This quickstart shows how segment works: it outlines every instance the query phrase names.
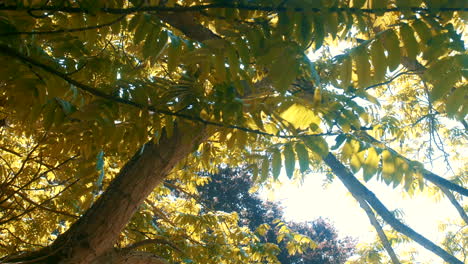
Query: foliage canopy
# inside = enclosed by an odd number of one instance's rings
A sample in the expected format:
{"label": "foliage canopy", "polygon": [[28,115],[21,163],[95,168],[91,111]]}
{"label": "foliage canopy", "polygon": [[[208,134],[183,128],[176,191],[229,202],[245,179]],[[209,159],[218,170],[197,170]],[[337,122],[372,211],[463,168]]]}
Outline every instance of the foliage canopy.
{"label": "foliage canopy", "polygon": [[[218,164],[243,165],[251,169],[258,184],[277,179],[283,166],[288,177],[301,177],[311,170],[324,170],[335,175],[348,189],[368,214],[393,262],[399,262],[378,223],[372,220],[378,214],[397,231],[414,240],[450,263],[462,263],[452,251],[436,245],[398,220],[364,184],[373,178],[417,196],[420,191],[448,197],[466,223],[468,218],[461,202],[468,192],[465,188],[467,165],[463,146],[467,145],[467,55],[464,42],[467,10],[466,0],[422,0],[250,1],[180,0],[123,1],[6,0],[0,3],[0,91],[0,252],[8,262],[51,263],[165,263],[247,263],[276,262],[277,245],[261,242],[254,233],[238,225],[236,214],[203,213],[195,199],[175,199],[161,182],[169,178],[190,193],[208,180],[195,173],[202,170],[213,172]],[[449,169],[444,178],[430,171],[430,165],[440,154]]]}

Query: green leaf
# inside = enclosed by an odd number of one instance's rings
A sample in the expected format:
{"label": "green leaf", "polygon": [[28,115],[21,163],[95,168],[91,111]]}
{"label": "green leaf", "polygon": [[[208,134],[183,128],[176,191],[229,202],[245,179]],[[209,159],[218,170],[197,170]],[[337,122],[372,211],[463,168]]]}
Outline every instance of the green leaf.
{"label": "green leaf", "polygon": [[392,153],[388,150],[383,150],[382,153],[382,176],[384,180],[387,184],[390,184],[393,180],[393,175],[396,171],[396,168],[394,160]]}
{"label": "green leaf", "polygon": [[372,43],[370,53],[371,51],[371,56],[372,64],[374,68],[374,77],[375,81],[379,82],[385,79],[386,70],[388,65],[387,64],[383,46],[382,41],[378,38]]}
{"label": "green leaf", "polygon": [[403,41],[406,52],[406,54],[410,59],[415,60],[417,55],[419,52],[419,48],[418,44],[414,35],[414,32],[411,27],[407,24],[403,24],[400,28],[400,35]]}
{"label": "green leaf", "polygon": [[336,138],[335,140],[335,144],[332,148],[331,146],[331,150],[335,150],[339,148],[346,139],[346,135],[344,134],[339,134]]}
{"label": "green leaf", "polygon": [[351,57],[348,57],[344,59],[340,67],[340,75],[342,87],[343,89],[347,89],[350,85],[351,80],[352,76],[352,62]]}
{"label": "green leaf", "polygon": [[367,0],[353,0],[353,2],[352,7],[355,8],[359,8],[363,7],[363,6],[366,1]]}
{"label": "green leaf", "polygon": [[[269,75],[275,85],[275,88],[282,93],[283,93],[287,90],[289,86],[295,79],[299,69],[299,65],[298,61],[294,57],[289,55],[288,56],[281,56],[276,60],[275,60],[271,66]],[[289,67],[285,67],[286,64]]]}
{"label": "green leaf", "polygon": [[395,30],[390,30],[385,33],[383,42],[384,46],[388,53],[387,60],[389,67],[390,71],[394,71],[399,65],[400,64],[401,56],[398,37],[394,31]]}
{"label": "green leaf", "polygon": [[172,34],[169,35],[171,40],[170,45],[168,51],[168,57],[167,68],[169,73],[171,74],[176,68],[181,55],[181,48],[182,48],[181,44],[180,39]]}
{"label": "green leaf", "polygon": [[284,159],[284,163],[286,171],[287,176],[291,179],[293,177],[295,166],[295,156],[292,145],[293,144],[289,143],[285,145],[283,151]]}
{"label": "green leaf", "polygon": [[463,104],[466,103],[466,98],[468,95],[468,85],[464,85],[455,89],[448,98],[446,104],[446,110],[448,115],[452,117],[455,115]]}
{"label": "green leaf", "polygon": [[301,143],[296,143],[295,146],[295,150],[299,161],[300,169],[301,173],[303,173],[309,169],[309,154],[305,146]]}
{"label": "green leaf", "polygon": [[379,164],[379,158],[378,154],[375,149],[376,148],[369,148],[367,151],[367,156],[364,163],[363,170],[363,177],[366,182],[370,180],[377,172]]}
{"label": "green leaf", "polygon": [[214,59],[214,66],[216,73],[216,75],[219,81],[225,81],[226,79],[226,70],[224,53],[220,52],[216,54],[213,59]]}
{"label": "green leaf", "polygon": [[325,35],[323,21],[323,16],[317,14],[313,16],[314,20],[314,32],[315,42],[315,50],[319,49],[322,45],[324,40]]}
{"label": "green leaf", "polygon": [[429,28],[426,23],[419,19],[416,19],[412,24],[412,26],[415,30],[422,42],[422,43],[426,45],[431,38],[432,36],[431,30]]}
{"label": "green leaf", "polygon": [[329,151],[328,145],[324,138],[322,137],[305,137],[303,140],[306,146],[311,150],[319,155],[319,156],[324,157],[327,155],[328,155]]}
{"label": "green leaf", "polygon": [[268,177],[269,171],[269,165],[270,163],[267,157],[266,156],[263,160],[261,168],[261,175],[260,182],[264,182]]}
{"label": "green leaf", "polygon": [[300,36],[303,43],[306,44],[311,40],[312,36],[312,16],[311,16],[308,14],[303,14],[301,15],[300,26]]}
{"label": "green leaf", "polygon": [[326,22],[327,30],[331,35],[334,40],[337,36],[338,30],[338,23],[339,25],[338,18],[338,14],[335,12],[331,12],[333,13],[327,13],[325,17],[326,17]]}
{"label": "green leaf", "polygon": [[358,76],[358,84],[359,88],[364,88],[370,85],[371,81],[370,68],[369,57],[365,48],[361,48],[357,50],[356,50],[355,54],[357,74]]}
{"label": "green leaf", "polygon": [[434,84],[430,94],[433,101],[435,101],[439,99],[448,93],[453,87],[460,77],[460,71],[454,70],[447,73],[444,77],[439,80],[437,80],[435,84]]}
{"label": "green leaf", "polygon": [[273,177],[276,181],[277,180],[280,174],[281,170],[281,154],[279,150],[278,149],[274,149],[272,156],[272,171]]}
{"label": "green leaf", "polygon": [[240,66],[239,58],[238,57],[235,49],[231,46],[229,46],[226,50],[227,60],[228,58],[229,69],[231,76],[232,79],[237,79],[238,74]]}

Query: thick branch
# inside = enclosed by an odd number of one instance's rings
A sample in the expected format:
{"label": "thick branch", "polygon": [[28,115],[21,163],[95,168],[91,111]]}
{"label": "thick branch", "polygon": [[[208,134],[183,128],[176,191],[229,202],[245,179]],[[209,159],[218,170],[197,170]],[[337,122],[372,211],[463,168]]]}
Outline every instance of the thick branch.
{"label": "thick branch", "polygon": [[155,254],[148,252],[137,251],[121,250],[115,249],[100,257],[95,260],[90,264],[100,264],[104,263],[121,264],[168,264],[168,262],[159,256]]}
{"label": "thick branch", "polygon": [[205,136],[205,129],[196,124],[190,129],[184,126],[184,130],[189,129],[193,133],[187,134],[176,125],[173,134],[170,138],[163,132],[158,144],[151,141],[144,145],[122,169],[106,190],[85,214],[64,233],[57,238],[51,246],[16,261],[42,259],[34,263],[66,263],[81,264],[90,263],[110,250],[124,228],[145,198],[150,194],[157,185],[161,183],[176,164],[186,157]]}
{"label": "thick branch", "polygon": [[346,187],[353,195],[358,196],[365,200],[381,217],[397,231],[407,236],[422,246],[436,254],[447,262],[453,264],[463,264],[462,262],[446,251],[415,231],[398,220],[380,201],[375,195],[375,194],[368,189],[356,179],[352,173],[331,153],[330,153],[324,158],[324,162],[331,168],[333,172],[343,183]]}
{"label": "thick branch", "polygon": [[452,182],[445,179],[427,170],[423,172],[423,174],[424,178],[433,183],[439,186],[441,186],[450,190],[460,193],[461,195],[468,196],[468,189],[465,188]]}

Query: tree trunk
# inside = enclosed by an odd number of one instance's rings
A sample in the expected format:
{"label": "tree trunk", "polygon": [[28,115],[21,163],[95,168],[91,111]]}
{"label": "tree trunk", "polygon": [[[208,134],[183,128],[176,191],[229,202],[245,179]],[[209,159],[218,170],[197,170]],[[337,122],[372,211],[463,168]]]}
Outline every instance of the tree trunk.
{"label": "tree trunk", "polygon": [[8,260],[11,262],[26,261],[26,263],[61,263],[86,264],[91,263],[101,256],[111,251],[121,232],[136,211],[138,207],[157,185],[163,181],[175,165],[190,154],[206,135],[206,129],[194,125],[189,136],[183,136],[184,131],[188,131],[186,126],[182,129],[175,126],[173,134],[170,138],[164,132],[157,145],[151,141],[145,144],[124,166],[106,190],[85,214],[64,233],[57,238],[52,245],[30,255]]}

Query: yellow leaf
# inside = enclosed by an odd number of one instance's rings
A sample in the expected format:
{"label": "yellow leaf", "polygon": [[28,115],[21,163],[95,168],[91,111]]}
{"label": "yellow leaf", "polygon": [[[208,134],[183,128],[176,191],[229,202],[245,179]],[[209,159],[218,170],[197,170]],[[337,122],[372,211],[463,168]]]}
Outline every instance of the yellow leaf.
{"label": "yellow leaf", "polygon": [[287,121],[293,125],[297,129],[304,129],[308,127],[312,124],[320,125],[320,119],[311,109],[299,104],[294,104],[291,106],[280,115],[281,118]]}
{"label": "yellow leaf", "polygon": [[391,152],[387,150],[383,150],[382,155],[382,176],[385,182],[388,184],[393,181],[393,174],[395,173],[396,169],[394,160],[393,156]]}

